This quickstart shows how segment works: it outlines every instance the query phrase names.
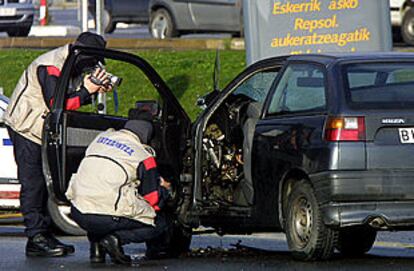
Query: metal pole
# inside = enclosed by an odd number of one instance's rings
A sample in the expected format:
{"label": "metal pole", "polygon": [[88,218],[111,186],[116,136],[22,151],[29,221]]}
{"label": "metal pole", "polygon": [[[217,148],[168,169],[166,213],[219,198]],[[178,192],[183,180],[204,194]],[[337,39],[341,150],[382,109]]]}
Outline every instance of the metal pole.
{"label": "metal pole", "polygon": [[83,33],[84,32],[88,31],[88,0],[79,0],[81,1],[81,5],[82,23],[81,27]]}
{"label": "metal pole", "polygon": [[103,7],[103,0],[96,0],[96,30],[97,34],[104,36],[102,35],[104,35],[102,27]]}
{"label": "metal pole", "polygon": [[[102,27],[102,25],[103,5],[103,0],[96,0],[96,33],[103,36],[104,35]],[[98,96],[98,113],[101,114],[106,114],[107,110],[106,101],[106,93],[99,93]]]}
{"label": "metal pole", "polygon": [[81,0],[77,0],[77,20],[80,24],[79,25],[81,28],[81,17],[82,19],[81,14],[82,10],[81,9]]}

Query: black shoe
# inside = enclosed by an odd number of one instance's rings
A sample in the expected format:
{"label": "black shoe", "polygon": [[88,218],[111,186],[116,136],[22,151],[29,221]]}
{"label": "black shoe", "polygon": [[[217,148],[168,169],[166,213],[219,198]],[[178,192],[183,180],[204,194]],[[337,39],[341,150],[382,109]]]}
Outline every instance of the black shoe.
{"label": "black shoe", "polygon": [[65,256],[67,253],[65,249],[61,247],[52,246],[49,241],[49,240],[46,235],[42,233],[39,233],[34,236],[29,238],[27,243],[26,246],[26,256],[33,257],[31,256],[48,257],[54,257]]}
{"label": "black shoe", "polygon": [[111,259],[114,263],[127,264],[131,264],[131,259],[129,255],[125,255],[119,240],[115,235],[108,235],[102,239],[99,244],[104,248],[106,253],[110,255]]}
{"label": "black shoe", "polygon": [[104,263],[105,261],[105,249],[98,243],[100,242],[91,242],[90,245],[90,262],[93,263]]}
{"label": "black shoe", "polygon": [[73,254],[75,251],[75,249],[73,245],[71,245],[65,244],[58,240],[53,234],[49,233],[47,233],[46,236],[48,239],[52,247],[63,248],[66,252],[68,254]]}

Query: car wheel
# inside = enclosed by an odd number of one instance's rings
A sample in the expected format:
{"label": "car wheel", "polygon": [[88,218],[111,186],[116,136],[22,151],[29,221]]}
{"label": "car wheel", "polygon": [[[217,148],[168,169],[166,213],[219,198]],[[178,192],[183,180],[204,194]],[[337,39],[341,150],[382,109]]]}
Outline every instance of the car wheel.
{"label": "car wheel", "polygon": [[27,37],[30,32],[31,26],[29,27],[16,28],[8,30],[7,29],[7,33],[9,37]]}
{"label": "car wheel", "polygon": [[[114,32],[116,28],[116,22],[114,22],[112,16],[108,10],[104,9],[102,15],[102,27],[104,32],[109,34]],[[97,25],[96,16],[96,14],[93,14],[95,20],[95,24]]]}
{"label": "car wheel", "polygon": [[376,239],[377,231],[371,228],[365,227],[352,227],[350,228],[345,228],[340,230],[338,239],[337,248],[343,255],[348,256],[360,256],[364,254],[369,251],[372,247]]}
{"label": "car wheel", "polygon": [[294,258],[306,261],[329,259],[333,254],[338,235],[337,231],[329,228],[324,224],[321,209],[321,204],[316,198],[313,187],[304,179],[293,184],[292,190],[288,198],[285,214],[287,214],[286,229],[287,242]]}
{"label": "car wheel", "polygon": [[105,33],[112,33],[114,32],[116,28],[116,24],[113,20],[112,16],[109,12],[108,10],[104,9],[103,14],[103,28]]}
{"label": "car wheel", "polygon": [[71,218],[70,211],[70,206],[66,205],[60,205],[56,204],[53,200],[49,199],[48,202],[48,209],[54,225],[65,234],[74,235],[85,235],[86,233],[84,230],[79,227],[75,221]]}
{"label": "car wheel", "polygon": [[169,12],[167,10],[163,9],[158,9],[151,14],[149,28],[151,34],[153,38],[160,39],[162,39],[174,37],[178,36],[178,31],[177,31],[171,16]]}
{"label": "car wheel", "polygon": [[191,229],[187,229],[177,223],[173,228],[171,237],[168,250],[169,250],[169,254],[173,257],[177,257],[184,253],[188,252],[190,249],[190,247],[192,239],[192,231]]}
{"label": "car wheel", "polygon": [[401,29],[401,35],[405,43],[409,44],[410,45],[414,45],[414,8],[409,8],[404,15],[402,22]]}

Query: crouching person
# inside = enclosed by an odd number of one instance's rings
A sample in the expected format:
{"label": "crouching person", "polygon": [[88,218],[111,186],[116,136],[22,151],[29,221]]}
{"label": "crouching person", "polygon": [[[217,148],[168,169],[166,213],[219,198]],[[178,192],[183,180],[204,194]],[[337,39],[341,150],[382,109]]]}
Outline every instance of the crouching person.
{"label": "crouching person", "polygon": [[122,245],[130,243],[139,243],[153,240],[165,232],[169,225],[161,210],[168,194],[165,189],[170,184],[159,177],[153,151],[147,144],[153,135],[153,127],[150,114],[142,111],[141,118],[127,121],[123,129],[116,131],[111,129],[99,134],[89,146],[77,172],[71,179],[66,195],[72,204],[72,217],[86,232],[91,245],[90,252],[90,259],[92,263],[100,263],[105,261],[105,255],[108,253],[114,263],[128,264],[131,262],[130,256],[124,254]]}

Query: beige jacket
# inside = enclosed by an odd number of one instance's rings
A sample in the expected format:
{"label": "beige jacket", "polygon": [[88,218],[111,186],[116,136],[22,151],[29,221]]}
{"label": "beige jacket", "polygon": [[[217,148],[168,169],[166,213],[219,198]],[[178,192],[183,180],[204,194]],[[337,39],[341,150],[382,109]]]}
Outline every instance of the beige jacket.
{"label": "beige jacket", "polygon": [[69,51],[69,45],[65,45],[40,56],[31,63],[20,78],[11,97],[10,102],[4,117],[5,123],[22,136],[40,145],[42,141],[42,134],[44,119],[49,110],[45,102],[40,84],[37,75],[37,68],[42,65],[48,66],[52,65],[61,70]]}
{"label": "beige jacket", "polygon": [[98,135],[87,149],[85,157],[81,163],[77,173],[73,175],[70,181],[66,196],[77,209],[85,214],[100,214],[124,217],[136,220],[146,224],[154,225],[154,219],[156,214],[153,208],[137,191],[140,182],[137,178],[137,169],[139,164],[143,161],[152,156],[148,146],[142,144],[137,136],[133,133],[127,130],[115,131],[111,129]]}

